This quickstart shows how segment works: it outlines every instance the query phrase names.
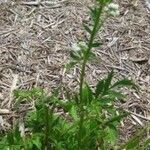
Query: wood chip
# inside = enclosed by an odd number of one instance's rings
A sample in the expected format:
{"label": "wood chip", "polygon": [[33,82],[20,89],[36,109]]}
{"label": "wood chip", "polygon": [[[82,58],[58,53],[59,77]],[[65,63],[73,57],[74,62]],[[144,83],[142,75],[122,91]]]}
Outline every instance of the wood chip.
{"label": "wood chip", "polygon": [[0,115],[6,115],[12,113],[7,109],[0,109]]}

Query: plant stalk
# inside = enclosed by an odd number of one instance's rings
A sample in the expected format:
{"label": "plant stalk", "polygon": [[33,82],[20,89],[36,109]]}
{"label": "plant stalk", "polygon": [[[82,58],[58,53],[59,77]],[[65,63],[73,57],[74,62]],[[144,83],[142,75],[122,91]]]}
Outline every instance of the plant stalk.
{"label": "plant stalk", "polygon": [[80,103],[82,103],[82,95],[83,91],[82,93],[84,80],[85,74],[85,69],[88,59],[90,52],[91,51],[95,36],[97,32],[97,29],[99,25],[99,22],[103,7],[103,5],[101,5],[98,11],[98,14],[96,19],[94,25],[90,38],[89,42],[88,43],[88,47],[85,55],[84,56],[82,65],[81,69],[80,80]]}
{"label": "plant stalk", "polygon": [[44,150],[48,150],[48,146],[49,142],[48,138],[49,134],[49,129],[50,131],[49,126],[50,128],[49,121],[49,110],[48,106],[45,106],[45,138],[44,143],[45,147]]}
{"label": "plant stalk", "polygon": [[82,146],[82,132],[85,115],[83,105],[84,107],[83,98],[83,87],[85,75],[85,70],[86,66],[89,56],[91,50],[93,46],[94,39],[96,35],[98,28],[100,24],[99,25],[100,21],[100,17],[104,6],[105,5],[101,4],[98,10],[97,16],[95,20],[93,28],[91,34],[90,39],[88,43],[88,47],[83,59],[83,64],[82,62],[80,77],[80,85],[79,89],[80,97],[79,106],[80,112],[79,116],[80,115],[79,127],[78,140],[78,144],[81,149]]}

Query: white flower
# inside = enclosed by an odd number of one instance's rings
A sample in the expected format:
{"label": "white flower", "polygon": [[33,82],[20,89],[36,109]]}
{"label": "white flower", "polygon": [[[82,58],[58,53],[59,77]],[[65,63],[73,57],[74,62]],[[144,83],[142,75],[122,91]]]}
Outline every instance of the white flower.
{"label": "white flower", "polygon": [[110,11],[109,13],[110,15],[116,17],[114,16],[119,16],[120,13],[119,10],[115,10],[117,11]]}
{"label": "white flower", "polygon": [[72,50],[76,51],[80,51],[80,48],[77,43],[73,43],[71,47],[72,49]]}
{"label": "white flower", "polygon": [[87,46],[85,42],[80,42],[78,43],[73,43],[71,47],[72,47],[72,50],[76,51],[80,51],[81,49],[81,47],[85,47],[86,49]]}
{"label": "white flower", "polygon": [[110,9],[117,10],[119,9],[119,5],[114,3],[110,3],[108,6],[109,9],[112,10]]}
{"label": "white flower", "polygon": [[78,43],[79,47],[81,47],[86,49],[87,48],[87,44],[86,43],[81,41],[81,42]]}
{"label": "white flower", "polygon": [[119,9],[119,5],[118,4],[110,3],[106,8],[105,6],[105,10],[109,15],[114,16],[118,16],[120,14]]}

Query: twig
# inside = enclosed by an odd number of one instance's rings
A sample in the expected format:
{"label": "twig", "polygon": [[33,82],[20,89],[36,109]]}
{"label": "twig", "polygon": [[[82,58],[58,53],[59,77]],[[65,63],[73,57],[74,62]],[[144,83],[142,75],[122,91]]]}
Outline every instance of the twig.
{"label": "twig", "polygon": [[16,88],[16,87],[18,80],[18,74],[15,74],[13,79],[10,91],[10,95],[8,104],[8,108],[10,108],[12,100],[13,100],[13,92]]}
{"label": "twig", "polygon": [[137,47],[135,47],[131,46],[133,47],[129,47],[116,51],[118,52],[129,51],[135,49],[137,49]]}
{"label": "twig", "polygon": [[10,29],[12,30],[5,31],[0,33],[0,36],[10,33],[9,34],[12,32],[18,30],[16,29]]}
{"label": "twig", "polygon": [[133,115],[141,118],[145,120],[150,121],[150,119],[136,113],[135,113],[128,110],[124,110],[127,112]]}
{"label": "twig", "polygon": [[23,2],[20,3],[23,5],[33,6],[46,5],[50,5],[55,6],[56,4],[56,7],[60,7],[61,5],[60,4],[64,2],[65,2],[65,0],[60,2],[56,2],[44,1],[42,2],[41,0],[37,0],[37,1]]}
{"label": "twig", "polygon": [[0,109],[0,115],[6,115],[12,113],[7,109]]}
{"label": "twig", "polygon": [[114,69],[127,71],[129,72],[127,69],[117,66],[105,65],[107,67]]}

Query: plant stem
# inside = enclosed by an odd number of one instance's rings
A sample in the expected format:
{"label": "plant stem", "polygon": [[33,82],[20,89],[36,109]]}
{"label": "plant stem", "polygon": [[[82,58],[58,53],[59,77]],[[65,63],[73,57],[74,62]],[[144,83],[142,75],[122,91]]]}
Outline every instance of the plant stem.
{"label": "plant stem", "polygon": [[48,144],[49,140],[48,142],[49,130],[49,126],[50,128],[49,121],[49,110],[48,106],[45,106],[45,144],[44,142],[45,147],[44,150],[48,150]]}
{"label": "plant stem", "polygon": [[88,47],[85,55],[84,56],[82,65],[81,69],[80,80],[80,103],[82,103],[82,94],[84,79],[85,75],[85,71],[86,63],[87,63],[90,51],[91,51],[95,36],[97,32],[97,29],[99,25],[100,16],[102,12],[103,5],[101,5],[98,10],[98,13],[96,19],[94,23],[93,29],[91,34],[90,39],[88,43]]}
{"label": "plant stem", "polygon": [[79,116],[80,115],[79,127],[79,131],[78,144],[81,149],[82,145],[82,132],[85,115],[83,105],[84,105],[83,102],[83,86],[85,75],[85,70],[86,66],[89,56],[91,50],[93,46],[94,39],[98,30],[100,23],[99,25],[100,21],[100,17],[104,6],[105,5],[101,4],[98,10],[96,18],[94,22],[94,24],[90,38],[89,42],[88,43],[88,47],[83,59],[83,62],[81,68],[80,81],[80,85],[79,89],[80,97],[79,106],[80,112]]}

